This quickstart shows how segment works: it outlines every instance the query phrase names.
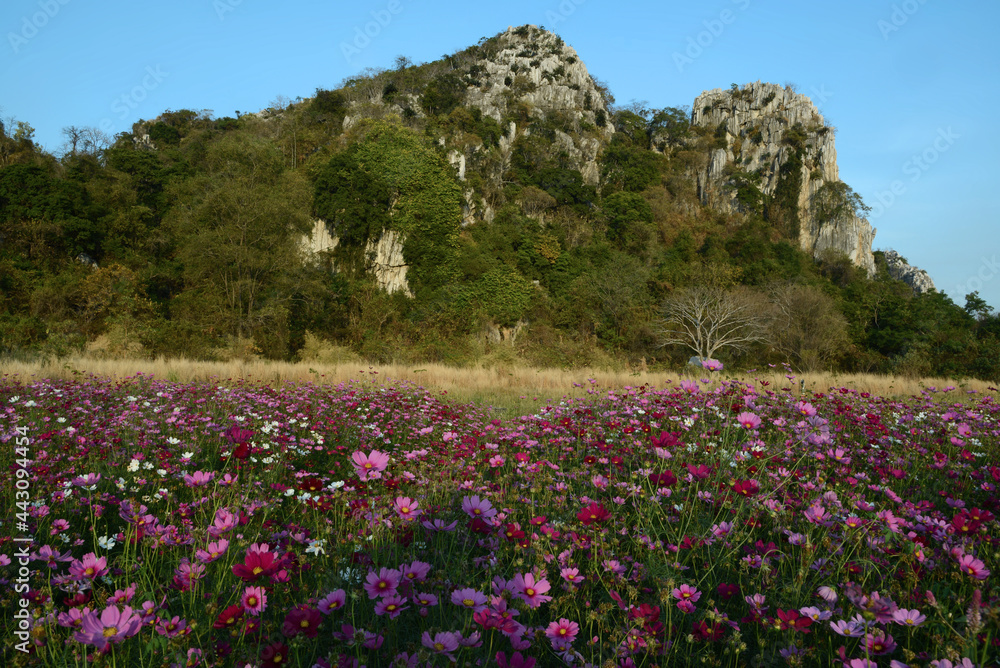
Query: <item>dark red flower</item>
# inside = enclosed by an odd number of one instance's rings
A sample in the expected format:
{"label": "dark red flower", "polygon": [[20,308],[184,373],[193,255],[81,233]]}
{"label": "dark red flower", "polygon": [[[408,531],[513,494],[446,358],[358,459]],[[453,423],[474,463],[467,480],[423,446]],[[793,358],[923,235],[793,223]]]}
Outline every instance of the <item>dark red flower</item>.
{"label": "dark red flower", "polygon": [[287,614],[282,626],[282,631],[285,636],[289,638],[302,634],[311,639],[317,636],[321,620],[321,616],[318,610],[305,605],[299,605],[294,608]]}
{"label": "dark red flower", "polygon": [[231,627],[243,616],[243,608],[238,605],[231,605],[222,612],[213,624],[213,629],[222,629]]}
{"label": "dark red flower", "polygon": [[275,668],[282,666],[289,665],[289,651],[287,646],[283,643],[273,643],[263,649],[260,656],[262,663],[262,668]]}
{"label": "dark red flower", "polygon": [[751,497],[755,495],[759,492],[759,486],[757,482],[751,479],[752,480],[740,480],[735,483],[732,490],[737,494],[747,497]]}
{"label": "dark red flower", "polygon": [[780,622],[782,630],[787,630],[800,631],[803,633],[809,633],[808,628],[814,622],[811,618],[801,615],[798,611],[793,609],[785,610],[778,609],[777,612]]}
{"label": "dark red flower", "polygon": [[648,478],[651,484],[656,487],[669,487],[673,485],[677,482],[676,474],[669,470],[659,474],[650,474]]}
{"label": "dark red flower", "polygon": [[722,598],[727,600],[739,594],[739,586],[735,584],[720,583],[717,590],[719,594]]}
{"label": "dark red flower", "polygon": [[584,524],[588,526],[593,523],[605,521],[611,518],[611,514],[599,503],[593,501],[590,505],[584,508],[577,514],[577,518]]}
{"label": "dark red flower", "polygon": [[232,568],[233,574],[247,582],[253,582],[263,576],[267,576],[279,569],[280,563],[276,563],[274,553],[268,552],[248,552],[245,557],[244,564],[234,564]]}

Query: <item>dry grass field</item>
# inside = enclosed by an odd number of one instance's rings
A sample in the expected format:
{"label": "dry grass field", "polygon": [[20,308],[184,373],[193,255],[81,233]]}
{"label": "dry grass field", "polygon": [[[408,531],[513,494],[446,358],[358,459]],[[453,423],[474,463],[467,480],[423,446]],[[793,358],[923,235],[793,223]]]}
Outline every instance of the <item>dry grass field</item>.
{"label": "dry grass field", "polygon": [[134,360],[117,360],[70,357],[34,363],[0,360],[0,375],[5,383],[15,379],[28,383],[33,378],[78,378],[90,375],[123,379],[140,375],[177,382],[243,382],[272,384],[310,382],[333,384],[350,381],[379,383],[406,381],[425,388],[459,403],[473,402],[493,407],[499,416],[533,413],[539,404],[569,397],[584,397],[590,392],[646,385],[662,388],[686,378],[711,380],[704,386],[710,389],[720,381],[734,378],[772,389],[790,388],[795,394],[827,391],[833,387],[844,387],[881,396],[912,397],[931,387],[940,392],[947,390],[956,403],[990,389],[990,384],[982,381],[929,378],[919,379],[867,374],[808,373],[789,377],[782,368],[766,369],[734,376],[728,372],[685,374],[641,371],[623,372],[583,369],[543,369],[522,367],[458,368],[437,364],[411,365],[369,365],[363,362],[331,364],[258,360],[249,361],[205,362],[178,359]]}

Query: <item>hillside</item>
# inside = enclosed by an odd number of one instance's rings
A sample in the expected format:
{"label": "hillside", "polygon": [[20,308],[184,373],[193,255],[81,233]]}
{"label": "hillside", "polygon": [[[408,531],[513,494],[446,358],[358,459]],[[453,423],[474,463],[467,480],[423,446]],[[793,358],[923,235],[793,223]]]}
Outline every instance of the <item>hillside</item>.
{"label": "hillside", "polygon": [[657,109],[617,104],[608,87],[589,72],[581,56],[554,33],[521,25],[433,63],[414,64],[401,56],[391,69],[365,71],[307,99],[276,100],[259,112],[223,118],[198,110],[167,111],[112,139],[85,128],[58,158],[35,148],[26,122],[0,132],[0,353],[25,357],[80,352],[109,357],[184,356],[203,359],[261,356],[278,359],[362,359],[405,362],[678,367],[692,354],[681,345],[665,345],[663,308],[700,288],[727,295],[755,314],[755,337],[744,346],[721,347],[718,357],[739,368],[784,363],[803,369],[1000,378],[1000,320],[974,293],[962,308],[934,289],[929,277],[897,256],[871,252],[875,232],[864,217],[867,207],[839,176],[833,130],[808,98],[787,87],[758,82],[708,90],[687,106]]}

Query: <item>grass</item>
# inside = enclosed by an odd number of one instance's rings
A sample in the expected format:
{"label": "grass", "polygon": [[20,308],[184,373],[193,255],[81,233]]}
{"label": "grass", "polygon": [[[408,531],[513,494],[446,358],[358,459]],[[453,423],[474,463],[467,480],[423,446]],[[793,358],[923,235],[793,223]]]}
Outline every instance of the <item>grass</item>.
{"label": "grass", "polygon": [[65,380],[91,375],[100,377],[122,379],[139,374],[157,379],[183,383],[241,381],[272,384],[312,382],[323,385],[335,385],[352,380],[366,379],[381,382],[406,381],[436,392],[451,403],[473,403],[490,407],[498,417],[530,414],[547,402],[586,397],[597,388],[604,390],[646,385],[665,389],[684,378],[709,379],[708,389],[716,388],[721,380],[751,380],[761,388],[788,388],[793,394],[823,392],[835,387],[843,387],[887,398],[914,397],[931,388],[937,390],[954,389],[954,401],[966,401],[971,391],[986,392],[991,385],[986,381],[936,378],[906,378],[874,374],[790,373],[780,369],[734,375],[727,372],[698,374],[639,371],[612,371],[593,369],[562,369],[503,366],[460,368],[438,364],[402,365],[370,365],[365,362],[330,364],[262,360],[215,362],[159,358],[152,360],[115,360],[74,356],[38,362],[0,360],[0,374],[25,381],[34,378]]}

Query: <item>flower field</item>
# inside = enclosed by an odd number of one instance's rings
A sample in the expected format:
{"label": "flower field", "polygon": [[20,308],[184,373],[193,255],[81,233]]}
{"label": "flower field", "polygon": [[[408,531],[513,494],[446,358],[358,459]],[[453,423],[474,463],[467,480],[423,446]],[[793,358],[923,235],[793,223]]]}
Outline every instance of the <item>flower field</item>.
{"label": "flower field", "polygon": [[503,666],[989,666],[1000,665],[1000,405],[995,394],[929,389],[905,403],[843,389],[800,396],[791,376],[787,387],[736,381],[605,390],[591,383],[588,399],[552,402],[532,415],[500,422],[484,407],[450,405],[427,390],[409,384],[265,385],[160,382],[141,376],[125,380],[11,381],[0,384],[0,450],[5,471],[0,533],[4,666]]}

